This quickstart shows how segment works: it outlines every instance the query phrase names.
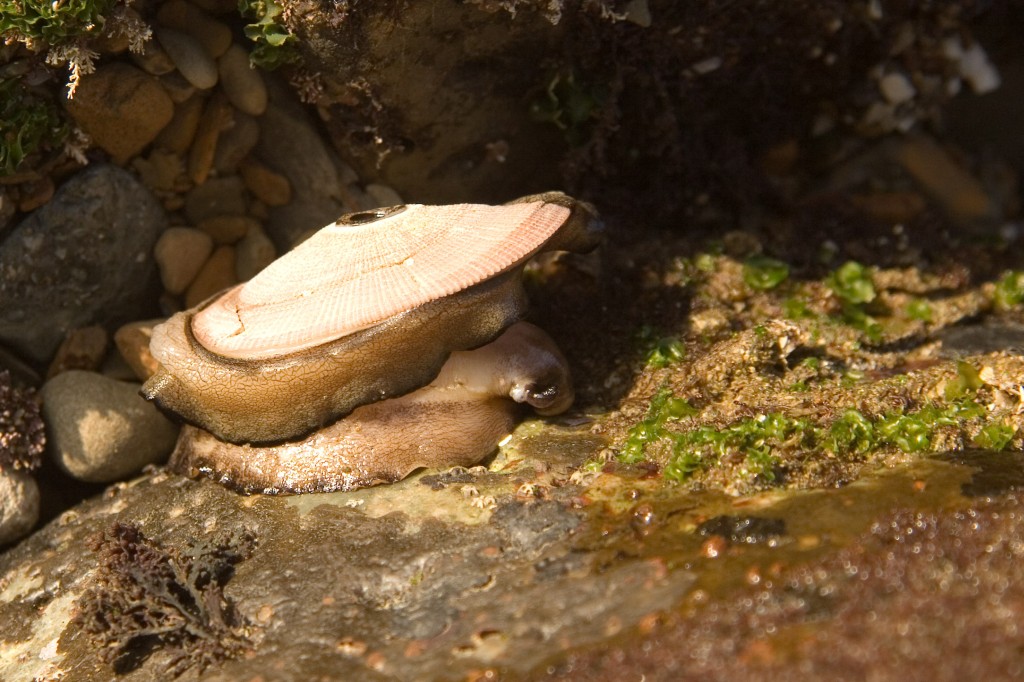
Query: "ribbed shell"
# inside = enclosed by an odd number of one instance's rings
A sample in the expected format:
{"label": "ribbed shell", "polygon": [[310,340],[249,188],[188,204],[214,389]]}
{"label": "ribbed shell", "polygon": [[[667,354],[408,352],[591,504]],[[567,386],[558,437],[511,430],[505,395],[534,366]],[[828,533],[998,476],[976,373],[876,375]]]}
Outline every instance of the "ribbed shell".
{"label": "ribbed shell", "polygon": [[328,225],[246,283],[230,290],[192,318],[195,339],[210,351],[231,358],[260,359],[303,350],[369,327],[397,314],[470,287],[512,267],[539,249],[566,221],[571,211],[562,205],[538,202],[497,206],[466,204],[442,206],[408,205],[403,211],[363,225]]}

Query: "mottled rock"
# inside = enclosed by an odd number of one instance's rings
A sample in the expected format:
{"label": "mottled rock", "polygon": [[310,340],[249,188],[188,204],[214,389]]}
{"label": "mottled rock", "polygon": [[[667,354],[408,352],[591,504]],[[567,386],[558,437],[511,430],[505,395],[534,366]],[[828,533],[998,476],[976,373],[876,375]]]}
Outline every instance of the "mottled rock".
{"label": "mottled rock", "polygon": [[83,171],[66,182],[51,201],[22,221],[0,245],[0,341],[38,362],[47,362],[69,329],[97,323],[113,325],[145,316],[151,297],[146,289],[156,283],[156,268],[151,256],[153,246],[166,224],[166,216],[149,191],[132,174],[110,165],[97,165]]}
{"label": "mottled rock", "polygon": [[61,468],[76,479],[89,482],[113,482],[138,473],[145,465],[163,462],[174,447],[178,428],[139,395],[140,384],[116,381],[93,372],[69,371],[49,380],[42,388],[43,412],[48,434],[48,453]]}
{"label": "mottled rock", "polygon": [[236,274],[239,281],[248,281],[277,258],[276,250],[273,243],[258,225],[251,228],[244,238],[236,246]]}
{"label": "mottled rock", "polygon": [[240,168],[240,172],[247,189],[260,201],[267,206],[273,207],[286,205],[291,200],[292,190],[287,178],[280,174],[274,172],[261,163],[254,161],[250,161],[243,164]]}
{"label": "mottled rock", "polygon": [[155,31],[155,37],[174,63],[175,66],[188,81],[201,90],[208,90],[217,84],[218,76],[216,63],[199,42],[192,36],[186,33],[166,27],[157,27]]}
{"label": "mottled rock", "polygon": [[218,138],[214,160],[214,166],[220,174],[233,174],[237,172],[240,164],[250,153],[256,145],[259,137],[259,125],[256,119],[239,111],[235,111],[230,124],[221,134]]}
{"label": "mottled rock", "polygon": [[102,326],[94,325],[71,330],[59,347],[46,375],[49,379],[63,372],[71,370],[85,370],[94,371],[98,369],[102,362],[105,355],[109,340],[107,332]]}
{"label": "mottled rock", "polygon": [[74,98],[65,102],[68,112],[78,125],[89,134],[97,145],[109,153],[116,163],[122,164],[152,142],[160,131],[173,118],[173,102],[156,79],[139,69],[127,64],[115,62],[103,66],[81,80]]}
{"label": "mottled rock", "polygon": [[233,106],[245,113],[255,116],[262,115],[266,109],[268,96],[261,72],[251,66],[248,51],[236,44],[231,47],[217,60],[221,86]]}
{"label": "mottled rock", "polygon": [[0,545],[13,542],[28,534],[38,520],[39,512],[39,488],[32,474],[24,471],[5,470],[0,472]]}
{"label": "mottled rock", "polygon": [[187,152],[191,145],[197,130],[204,106],[204,99],[200,97],[193,97],[176,106],[173,118],[161,132],[156,139],[156,146],[183,155]]}
{"label": "mottled rock", "polygon": [[213,241],[209,234],[197,229],[186,227],[171,227],[164,231],[155,245],[154,255],[165,290],[173,294],[181,294],[195,278],[213,250]]}
{"label": "mottled rock", "polygon": [[230,246],[219,246],[212,254],[188,289],[185,296],[185,305],[189,308],[196,306],[211,296],[237,283],[235,264],[235,249]]}
{"label": "mottled rock", "polygon": [[251,230],[259,227],[259,222],[249,216],[235,215],[226,215],[209,218],[202,221],[197,225],[198,229],[209,235],[217,245],[233,244],[239,241]]}
{"label": "mottled rock", "polygon": [[224,24],[214,19],[202,9],[184,0],[170,0],[161,4],[157,14],[157,19],[160,24],[189,34],[199,42],[211,57],[216,58],[224,54],[231,44],[232,38],[230,29]]}
{"label": "mottled rock", "polygon": [[193,225],[211,217],[225,215],[241,215],[246,213],[246,202],[244,182],[238,176],[228,176],[209,179],[191,190],[186,197],[184,209],[187,218]]}
{"label": "mottled rock", "polygon": [[165,320],[161,318],[152,320],[138,321],[127,324],[118,329],[114,336],[114,340],[120,355],[131,369],[135,377],[140,381],[145,381],[156,372],[159,363],[153,358],[149,348],[153,327]]}

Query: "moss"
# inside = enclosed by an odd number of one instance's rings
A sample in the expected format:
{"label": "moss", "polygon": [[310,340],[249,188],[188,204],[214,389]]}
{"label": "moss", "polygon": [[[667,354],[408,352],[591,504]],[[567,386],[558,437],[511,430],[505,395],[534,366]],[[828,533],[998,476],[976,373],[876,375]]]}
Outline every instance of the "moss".
{"label": "moss", "polygon": [[773,289],[783,283],[789,277],[789,266],[785,263],[776,259],[764,256],[754,256],[745,261],[743,267],[743,280],[750,287],[758,291],[763,291]]}
{"label": "moss", "polygon": [[0,79],[0,176],[16,173],[26,158],[34,154],[59,147],[67,137],[68,127],[54,103],[37,96],[16,79]]}
{"label": "moss", "polygon": [[993,296],[993,302],[997,309],[1002,310],[1007,310],[1015,307],[1021,304],[1024,299],[1024,272],[1020,271],[1011,271],[1004,274],[996,284]]}

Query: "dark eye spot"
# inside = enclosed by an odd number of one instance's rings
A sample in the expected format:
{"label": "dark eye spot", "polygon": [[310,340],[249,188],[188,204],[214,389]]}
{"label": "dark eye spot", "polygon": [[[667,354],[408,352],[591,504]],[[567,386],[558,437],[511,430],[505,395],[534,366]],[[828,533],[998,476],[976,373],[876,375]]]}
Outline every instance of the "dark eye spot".
{"label": "dark eye spot", "polygon": [[396,215],[406,209],[406,205],[396,205],[398,206],[383,207],[370,210],[347,214],[342,216],[336,220],[335,224],[339,226],[356,226],[370,223]]}

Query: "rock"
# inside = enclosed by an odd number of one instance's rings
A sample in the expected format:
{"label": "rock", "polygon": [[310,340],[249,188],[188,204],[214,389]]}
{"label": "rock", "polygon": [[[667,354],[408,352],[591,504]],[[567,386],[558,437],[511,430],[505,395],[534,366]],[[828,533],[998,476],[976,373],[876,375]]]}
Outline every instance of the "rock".
{"label": "rock", "polygon": [[11,543],[27,535],[39,518],[39,488],[32,474],[24,471],[2,470],[0,474],[0,545]]}
{"label": "rock", "polygon": [[161,76],[173,72],[175,68],[174,64],[167,52],[161,47],[157,41],[151,39],[144,42],[144,49],[142,53],[132,53],[132,59],[141,69],[150,74],[156,76]]}
{"label": "rock", "polygon": [[917,93],[916,89],[907,76],[898,72],[894,72],[885,75],[879,80],[878,84],[879,90],[888,103],[898,105],[904,103],[913,99]]}
{"label": "rock", "polygon": [[156,372],[159,364],[153,357],[149,348],[153,327],[164,321],[164,317],[155,320],[138,321],[127,324],[118,329],[114,336],[114,340],[120,355],[130,368],[139,381],[145,381]]}
{"label": "rock", "polygon": [[173,61],[175,66],[188,81],[201,90],[208,90],[217,84],[218,76],[216,63],[199,42],[189,34],[163,26],[156,28],[155,33],[156,38]]}
{"label": "rock", "polygon": [[109,340],[106,330],[98,324],[86,327],[71,330],[59,348],[48,370],[47,378],[51,378],[66,371],[73,370],[85,370],[94,371],[98,369],[104,358]]}
{"label": "rock", "polygon": [[259,222],[248,216],[225,215],[210,218],[202,221],[197,225],[198,229],[212,237],[214,243],[219,245],[234,244],[243,238],[250,230],[260,228]]}
{"label": "rock", "polygon": [[272,208],[265,231],[282,253],[293,247],[300,235],[311,229],[317,229],[334,220],[340,215],[355,209],[346,207],[341,197],[339,171],[344,165],[311,124],[303,109],[291,107],[290,95],[273,88],[271,101],[260,121],[260,138],[255,155],[269,168],[287,178],[293,190],[293,198],[289,204]]}
{"label": "rock", "polygon": [[200,8],[184,0],[170,0],[161,4],[157,14],[157,19],[160,24],[189,34],[201,44],[209,56],[216,58],[220,57],[231,46],[232,40],[231,30],[224,24],[214,19]]}
{"label": "rock", "polygon": [[81,80],[74,98],[66,101],[67,111],[77,124],[90,135],[95,143],[110,154],[115,163],[122,164],[145,148],[171,119],[174,111],[173,102],[156,79],[139,69],[127,64],[114,62],[103,66]]}
{"label": "rock", "polygon": [[258,162],[249,160],[240,167],[241,175],[249,191],[260,201],[264,204],[271,207],[282,206],[290,202],[292,197],[292,190],[287,178],[272,171],[264,165]]}
{"label": "rock", "polygon": [[221,87],[234,107],[245,113],[255,116],[262,115],[267,107],[267,90],[259,70],[255,69],[251,66],[248,51],[236,44],[230,47],[218,60],[218,65]]}
{"label": "rock", "polygon": [[55,187],[52,180],[48,175],[37,180],[22,183],[19,187],[20,193],[18,204],[18,210],[24,213],[28,213],[45,204],[51,199],[55,191]]}
{"label": "rock", "polygon": [[213,167],[218,138],[222,130],[230,124],[233,111],[224,96],[218,92],[211,97],[203,111],[188,157],[188,174],[195,184],[200,185],[206,180]]}
{"label": "rock", "polygon": [[237,176],[212,178],[192,189],[186,197],[184,211],[190,223],[197,224],[206,219],[214,216],[229,215],[241,215],[246,213],[246,206],[245,189],[243,181]]}
{"label": "rock", "polygon": [[365,189],[366,193],[374,203],[374,207],[382,207],[399,205],[403,203],[401,196],[392,188],[382,184],[368,184]]}
{"label": "rock", "polygon": [[258,225],[251,228],[244,238],[236,246],[236,274],[239,282],[244,282],[250,279],[276,259],[277,253],[273,243]]}
{"label": "rock", "polygon": [[140,384],[116,381],[92,372],[69,371],[50,380],[42,387],[43,413],[47,425],[48,451],[55,462],[67,473],[79,480],[90,482],[112,482],[137,474],[145,465],[163,462],[172,450],[176,440],[178,428],[138,394]]}
{"label": "rock", "polygon": [[151,193],[131,173],[110,165],[95,165],[75,175],[60,188],[52,201],[25,218],[0,245],[0,341],[35,361],[47,363],[68,330],[93,324],[119,325],[125,321],[146,316],[157,280],[157,269],[150,255],[167,219]]}
{"label": "rock", "polygon": [[259,136],[259,125],[254,117],[235,110],[232,122],[221,134],[218,139],[214,160],[214,166],[220,174],[233,174],[237,172],[239,165],[250,153],[257,143]]}
{"label": "rock", "polygon": [[200,97],[193,97],[175,106],[174,116],[167,126],[162,130],[156,139],[157,146],[183,156],[191,146],[204,108],[204,99]]}
{"label": "rock", "polygon": [[199,90],[191,83],[178,71],[174,71],[159,78],[161,84],[172,100],[177,104],[185,101],[192,97]]}
{"label": "rock", "polygon": [[210,235],[200,230],[188,227],[171,227],[164,231],[155,245],[154,255],[165,290],[175,295],[183,293],[196,277],[213,250],[213,242]]}
{"label": "rock", "polygon": [[235,270],[235,249],[230,246],[219,246],[212,254],[186,292],[185,303],[187,308],[194,307],[211,296],[233,285],[238,282]]}

